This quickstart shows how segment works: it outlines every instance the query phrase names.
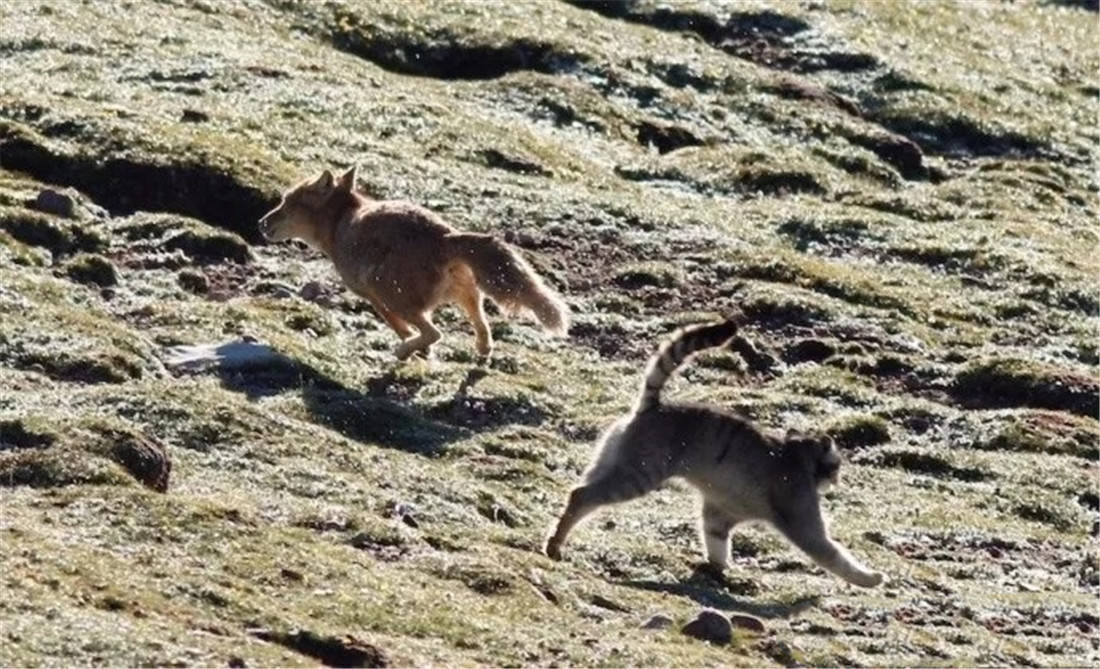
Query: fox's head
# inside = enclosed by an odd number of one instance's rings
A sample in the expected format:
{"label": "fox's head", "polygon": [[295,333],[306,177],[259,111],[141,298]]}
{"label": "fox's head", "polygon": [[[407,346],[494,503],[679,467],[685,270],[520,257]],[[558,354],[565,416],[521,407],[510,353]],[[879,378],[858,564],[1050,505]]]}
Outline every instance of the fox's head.
{"label": "fox's head", "polygon": [[264,237],[271,241],[280,241],[293,238],[315,243],[318,230],[332,221],[334,216],[354,191],[357,170],[354,166],[337,178],[327,169],[316,179],[303,181],[284,193],[278,206],[263,216],[259,222],[259,228]]}

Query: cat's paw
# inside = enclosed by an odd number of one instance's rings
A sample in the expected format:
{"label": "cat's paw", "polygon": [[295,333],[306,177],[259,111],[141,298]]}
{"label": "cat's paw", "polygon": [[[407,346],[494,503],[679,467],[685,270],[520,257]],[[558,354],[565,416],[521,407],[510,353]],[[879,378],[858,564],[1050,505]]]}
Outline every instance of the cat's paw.
{"label": "cat's paw", "polygon": [[884,575],[879,572],[872,572],[858,575],[852,582],[857,585],[862,587],[871,588],[880,585],[884,580]]}

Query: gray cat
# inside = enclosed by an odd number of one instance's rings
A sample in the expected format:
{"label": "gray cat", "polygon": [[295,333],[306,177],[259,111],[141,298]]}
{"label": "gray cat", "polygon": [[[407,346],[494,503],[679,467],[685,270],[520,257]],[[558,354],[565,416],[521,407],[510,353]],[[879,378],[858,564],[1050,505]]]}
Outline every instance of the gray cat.
{"label": "gray cat", "polygon": [[610,427],[599,442],[594,461],[586,473],[583,484],[573,490],[544,551],[552,558],[559,559],[567,535],[578,522],[600,507],[641,497],[672,477],[683,477],[702,494],[702,537],[709,563],[718,570],[726,568],[729,554],[729,535],[734,526],[745,521],[763,521],[772,525],[823,568],[858,586],[875,587],[884,577],[863,567],[829,537],[819,504],[819,491],[838,481],[840,457],[831,438],[792,434],[779,438],[765,434],[746,419],[709,406],[661,403],[660,392],[670,375],[697,351],[726,344],[739,330],[733,320],[692,327],[680,331],[650,360],[641,395],[633,411]]}

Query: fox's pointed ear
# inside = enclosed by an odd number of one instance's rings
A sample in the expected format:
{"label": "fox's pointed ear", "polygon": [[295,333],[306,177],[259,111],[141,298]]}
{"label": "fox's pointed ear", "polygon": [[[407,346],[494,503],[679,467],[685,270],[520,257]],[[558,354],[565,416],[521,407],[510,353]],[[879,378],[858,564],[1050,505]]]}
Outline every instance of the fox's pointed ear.
{"label": "fox's pointed ear", "polygon": [[334,186],[334,176],[330,171],[326,169],[322,173],[318,179],[313,185],[316,189],[324,191],[331,190]]}
{"label": "fox's pointed ear", "polygon": [[357,176],[357,165],[352,165],[348,170],[341,175],[338,181],[338,188],[347,192],[354,192]]}

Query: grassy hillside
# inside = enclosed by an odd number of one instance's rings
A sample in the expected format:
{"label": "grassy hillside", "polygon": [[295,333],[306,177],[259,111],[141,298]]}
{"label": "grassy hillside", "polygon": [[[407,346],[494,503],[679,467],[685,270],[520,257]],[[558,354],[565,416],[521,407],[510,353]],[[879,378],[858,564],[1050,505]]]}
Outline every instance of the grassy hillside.
{"label": "grassy hillside", "polygon": [[[1087,2],[690,2],[309,2],[292,0],[18,1],[0,7],[0,665],[541,665],[545,666],[1076,665],[1100,662],[1098,442],[1098,115],[1100,89],[1097,15]],[[541,540],[605,425],[631,405],[645,358],[668,331],[734,307],[749,315],[753,360],[725,351],[704,356],[674,380],[668,396],[711,402],[745,413],[770,429],[826,429],[841,442],[848,463],[825,503],[836,537],[889,580],[877,590],[857,590],[824,573],[767,528],[737,530],[726,580],[698,572],[697,501],[681,483],[597,517],[574,534],[561,564],[540,555]],[[522,249],[575,311],[570,339],[552,340],[531,323],[492,316],[497,352],[488,367],[477,367],[469,325],[455,310],[439,314],[445,336],[431,360],[394,361],[396,338],[364,302],[343,289],[326,259],[299,245],[261,244],[255,222],[291,181],[354,163],[373,197],[417,200],[464,229],[497,233]],[[678,632],[703,606],[761,616],[767,634],[738,633],[730,646],[709,645]],[[172,365],[179,348],[243,341],[273,348],[278,359],[240,369]],[[675,621],[667,630],[641,629],[654,613]]]}

